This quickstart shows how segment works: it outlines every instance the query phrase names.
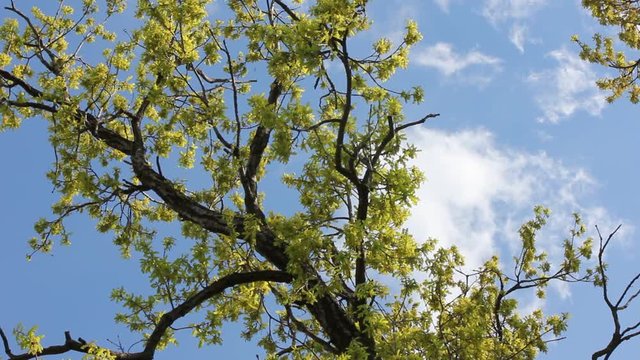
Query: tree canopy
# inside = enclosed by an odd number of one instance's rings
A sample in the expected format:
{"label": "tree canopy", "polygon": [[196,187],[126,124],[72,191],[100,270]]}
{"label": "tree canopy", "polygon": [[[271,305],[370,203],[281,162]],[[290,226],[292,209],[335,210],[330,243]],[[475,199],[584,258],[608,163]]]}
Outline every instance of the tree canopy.
{"label": "tree canopy", "polygon": [[[70,352],[85,353],[87,359],[152,359],[155,353],[175,341],[173,324],[181,318],[201,345],[222,344],[221,324],[226,321],[242,322],[245,338],[257,338],[267,358],[408,359],[532,359],[567,328],[567,314],[523,313],[516,298],[519,292],[543,298],[550,282],[606,281],[602,260],[594,269],[585,269],[584,261],[592,256],[592,243],[578,214],[564,242],[564,256],[554,263],[536,245],[536,237],[550,215],[547,209],[536,206],[532,219],[520,226],[521,249],[507,268],[496,255],[471,273],[461,271],[464,260],[455,247],[441,248],[433,239],[415,239],[403,228],[424,175],[409,163],[419,150],[406,141],[405,131],[439,115],[426,110],[421,118],[406,119],[405,106],[425,107],[422,88],[412,84],[400,89],[388,85],[395,72],[407,66],[410,47],[422,39],[415,22],[409,21],[399,42],[383,38],[367,45],[361,35],[371,27],[366,0],[282,1],[226,0],[226,9],[213,11],[210,0],[139,0],[132,10],[124,0],[82,0],[69,5],[59,1],[51,12],[34,7],[28,11],[12,0],[5,10],[8,17],[0,29],[0,109],[2,130],[18,128],[26,118],[47,122],[50,143],[56,160],[47,175],[59,197],[52,209],[55,216],[36,222],[31,256],[52,251],[56,243],[69,244],[71,239],[65,225],[70,216],[87,216],[95,220],[97,231],[110,234],[124,257],[136,257],[154,292],[141,294],[134,289],[114,288],[111,298],[125,309],[115,318],[143,338],[142,346],[128,353],[66,334],[64,344],[44,345],[36,328],[16,327],[13,334],[22,351],[12,352],[8,334],[0,332],[9,359],[28,359]],[[281,184],[298,197],[275,208],[265,205],[283,192],[263,190],[284,163],[287,167]],[[129,19],[127,31],[114,31],[110,26],[123,17]],[[180,228],[180,235],[165,235],[166,224]],[[608,242],[600,244],[599,260]]]}
{"label": "tree canopy", "polygon": [[573,39],[583,48],[580,54],[582,59],[594,63],[600,64],[617,70],[617,76],[600,79],[597,85],[602,89],[611,91],[607,99],[610,103],[627,92],[631,102],[636,104],[640,99],[640,85],[637,81],[640,76],[640,55],[638,51],[640,47],[640,3],[636,1],[612,0],[583,0],[581,4],[603,25],[617,27],[617,39],[611,36],[604,36],[597,32],[593,38],[594,45],[590,45],[580,40],[576,35]]}

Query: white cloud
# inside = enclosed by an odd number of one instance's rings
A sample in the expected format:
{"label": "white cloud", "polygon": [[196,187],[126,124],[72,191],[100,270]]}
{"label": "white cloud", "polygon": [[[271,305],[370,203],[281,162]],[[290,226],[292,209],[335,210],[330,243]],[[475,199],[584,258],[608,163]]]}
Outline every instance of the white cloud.
{"label": "white cloud", "polygon": [[466,257],[466,269],[472,269],[480,265],[492,255],[501,252],[507,261],[518,251],[520,245],[517,231],[520,225],[532,217],[532,206],[542,204],[551,208],[554,214],[539,241],[540,246],[548,250],[552,258],[562,257],[561,245],[568,232],[572,212],[579,211],[592,230],[595,223],[604,226],[617,223],[604,207],[588,204],[589,196],[596,184],[586,171],[569,167],[543,153],[529,153],[498,146],[490,132],[480,129],[453,132],[425,129],[417,129],[409,135],[409,140],[422,150],[414,164],[424,171],[427,179],[418,192],[420,203],[413,208],[407,227],[417,239],[437,238],[441,245],[447,246],[455,244]]}
{"label": "white cloud", "polygon": [[451,2],[451,0],[434,0],[434,1],[436,4],[443,12],[448,13],[449,9],[449,6]]}
{"label": "white cloud", "polygon": [[522,20],[530,17],[537,11],[546,5],[547,0],[486,0],[482,10],[482,15],[494,24],[509,20]]}
{"label": "white cloud", "polygon": [[598,77],[592,69],[591,65],[580,59],[578,55],[569,51],[565,47],[551,52],[547,55],[558,63],[554,68],[532,73],[527,77],[527,81],[537,90],[536,101],[544,114],[537,120],[555,123],[572,115],[577,111],[582,110],[593,116],[598,116],[606,105],[605,95],[596,87],[595,82]]}
{"label": "white cloud", "polygon": [[514,24],[511,28],[509,34],[509,39],[520,52],[524,54],[524,46],[526,39],[527,31],[528,31],[527,27],[519,24]]}
{"label": "white cloud", "polygon": [[446,76],[450,76],[460,72],[467,68],[479,66],[489,67],[492,72],[499,71],[502,60],[496,57],[490,56],[475,50],[470,51],[465,54],[456,53],[451,44],[439,42],[432,46],[416,51],[414,58],[415,63],[422,66],[435,68]]}
{"label": "white cloud", "polygon": [[524,52],[524,45],[528,42],[534,42],[528,38],[529,32],[526,24],[528,19],[534,16],[536,12],[545,6],[549,2],[546,0],[485,0],[482,10],[482,14],[489,22],[495,26],[502,23],[510,24],[509,35],[509,39],[520,52]]}
{"label": "white cloud", "polygon": [[536,137],[542,142],[548,142],[554,139],[554,136],[547,132],[541,129],[539,129],[535,131]]}

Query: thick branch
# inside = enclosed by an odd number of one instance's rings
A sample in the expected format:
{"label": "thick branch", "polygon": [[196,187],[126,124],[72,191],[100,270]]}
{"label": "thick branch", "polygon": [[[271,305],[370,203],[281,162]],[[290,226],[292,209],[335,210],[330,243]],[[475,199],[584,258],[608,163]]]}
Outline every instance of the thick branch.
{"label": "thick branch", "polygon": [[[125,154],[132,155],[133,143],[117,133],[104,127],[102,123],[92,114],[84,110],[76,109],[76,116],[77,120],[82,122],[93,135],[95,137],[105,142],[108,146]],[[17,85],[36,100],[41,100],[44,96],[43,92],[10,72],[0,69],[0,77],[11,82],[12,84]],[[12,106],[23,107],[29,107],[34,109],[46,111],[53,114],[57,113],[59,109],[55,106],[69,105],[61,101],[51,101],[54,105],[47,105],[40,102],[32,101],[19,103],[8,99],[2,99]]]}
{"label": "thick branch", "polygon": [[[244,171],[241,170],[240,175],[245,195],[245,206],[248,213],[256,215],[263,221],[265,217],[259,206],[258,201],[257,183],[256,176],[263,158],[264,152],[269,142],[271,131],[272,130],[260,124],[255,132],[250,144],[250,149],[249,156]],[[279,82],[275,81],[271,84],[271,88],[268,99],[268,104],[275,109],[279,97],[282,91],[282,87]]]}
{"label": "thick branch", "polygon": [[17,77],[10,72],[6,71],[7,70],[0,69],[0,76],[5,79],[10,81],[14,84],[19,86],[31,96],[37,98],[41,97],[44,94],[38,89],[25,82],[24,80]]}

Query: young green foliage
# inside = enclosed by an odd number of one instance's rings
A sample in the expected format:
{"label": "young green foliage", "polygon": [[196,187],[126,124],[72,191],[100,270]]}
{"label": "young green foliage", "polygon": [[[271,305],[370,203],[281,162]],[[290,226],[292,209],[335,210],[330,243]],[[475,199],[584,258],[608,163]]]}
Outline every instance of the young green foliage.
{"label": "young green foliage", "polygon": [[[590,240],[574,244],[585,233],[577,216],[561,262],[555,269],[535,244],[549,211],[536,207],[534,219],[521,227],[522,252],[515,260],[515,274],[507,273],[496,256],[469,275],[460,270],[465,263],[456,248],[440,249],[434,240],[414,239],[404,227],[424,175],[410,164],[418,149],[406,142],[405,131],[439,115],[429,113],[418,119],[405,119],[404,106],[423,103],[424,92],[419,86],[391,90],[385,82],[408,65],[410,48],[422,38],[415,22],[409,21],[398,44],[383,38],[367,46],[354,46],[354,37],[370,28],[366,0],[281,1],[227,0],[226,11],[211,12],[212,0],[138,0],[134,9],[125,10],[126,1],[85,1],[72,8],[60,2],[61,10],[51,16],[34,7],[29,15],[12,2],[0,34],[3,50],[0,73],[2,129],[17,128],[25,117],[46,120],[57,161],[47,175],[60,197],[53,206],[54,218],[40,220],[34,228],[39,236],[29,242],[34,252],[51,252],[56,238],[68,244],[67,217],[83,213],[96,220],[97,231],[111,234],[124,257],[135,255],[152,291],[141,295],[136,289],[115,288],[111,297],[126,309],[115,317],[145,340],[138,352],[124,353],[69,338],[59,349],[86,353],[89,359],[152,359],[155,352],[175,342],[173,323],[185,317],[186,326],[201,345],[222,344],[221,325],[228,321],[243,323],[243,337],[257,338],[268,358],[386,359],[473,358],[532,359],[566,328],[566,315],[521,314],[514,294],[531,289],[542,298],[550,281],[583,281],[581,261],[590,256]],[[16,336],[28,355],[48,355],[52,348],[43,348],[34,332],[17,331]],[[106,31],[110,18],[124,11],[136,18],[126,35]],[[282,188],[266,187],[267,179],[286,164]],[[96,43],[107,49],[97,56],[82,56]],[[181,230],[166,235],[168,225]],[[283,197],[270,208],[265,203]]]}
{"label": "young green foliage", "polygon": [[580,55],[583,60],[603,65],[618,71],[617,76],[598,80],[597,84],[601,89],[611,91],[607,99],[610,103],[627,92],[630,100],[634,104],[640,102],[640,84],[636,81],[640,75],[640,3],[636,1],[606,0],[582,0],[583,6],[603,25],[617,27],[617,39],[596,33],[593,38],[593,46],[581,41],[576,35],[571,39],[578,43],[582,50]]}

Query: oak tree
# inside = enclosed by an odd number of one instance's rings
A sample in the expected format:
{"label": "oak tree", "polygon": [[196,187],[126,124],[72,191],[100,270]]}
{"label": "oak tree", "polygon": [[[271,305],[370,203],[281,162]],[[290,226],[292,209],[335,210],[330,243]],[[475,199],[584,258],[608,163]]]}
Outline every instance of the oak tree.
{"label": "oak tree", "polygon": [[[399,89],[387,84],[394,72],[407,66],[410,47],[421,39],[416,23],[409,21],[399,42],[383,38],[368,45],[362,34],[372,26],[365,0],[226,0],[214,12],[208,0],[140,0],[129,10],[125,0],[80,0],[68,2],[58,1],[52,10],[20,8],[20,2],[10,1],[4,9],[6,18],[0,29],[0,109],[2,129],[13,129],[29,118],[47,122],[50,141],[56,160],[47,175],[59,196],[52,209],[55,216],[36,222],[31,256],[52,251],[55,244],[71,241],[65,223],[72,215],[93,218],[98,232],[111,234],[123,257],[137,256],[154,292],[140,295],[135,289],[116,288],[111,295],[125,310],[115,318],[143,338],[142,347],[127,352],[66,334],[63,344],[43,344],[35,328],[16,327],[12,338],[0,329],[4,349],[10,359],[29,359],[70,352],[84,353],[87,359],[152,359],[155,353],[173,342],[178,319],[203,346],[223,343],[222,322],[242,322],[244,337],[257,339],[267,358],[398,359],[532,359],[567,328],[567,314],[522,313],[516,295],[543,297],[550,281],[587,281],[595,272],[584,268],[584,260],[591,256],[591,242],[578,215],[566,238],[562,260],[552,263],[535,242],[550,213],[537,206],[533,218],[519,228],[522,249],[507,268],[494,256],[473,272],[462,272],[463,258],[455,247],[442,248],[432,239],[414,239],[403,226],[416,200],[415,192],[424,176],[409,163],[418,150],[406,141],[405,132],[439,115],[426,111],[421,118],[405,119],[404,106],[423,106],[423,88],[410,85]],[[288,167],[281,184],[298,197],[264,205],[283,191],[265,185],[265,179],[284,163]],[[181,236],[162,236],[166,224],[180,228]],[[124,31],[109,30],[124,17],[129,27]],[[14,353],[12,340],[22,348]]]}

